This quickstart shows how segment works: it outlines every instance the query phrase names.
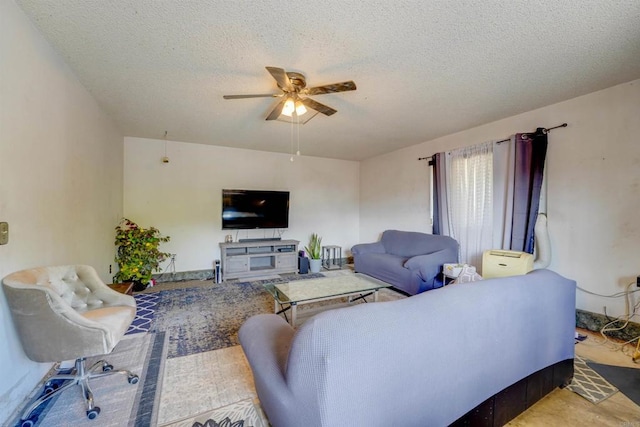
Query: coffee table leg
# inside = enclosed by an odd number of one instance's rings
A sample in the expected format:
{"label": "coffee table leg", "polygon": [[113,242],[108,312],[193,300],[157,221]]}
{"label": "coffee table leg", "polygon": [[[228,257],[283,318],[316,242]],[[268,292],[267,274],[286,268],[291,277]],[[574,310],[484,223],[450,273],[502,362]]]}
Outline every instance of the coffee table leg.
{"label": "coffee table leg", "polygon": [[377,302],[378,300],[378,290],[377,288],[374,292],[374,302]]}
{"label": "coffee table leg", "polygon": [[294,327],[295,327],[296,322],[297,318],[297,305],[296,303],[292,303],[291,306],[291,326]]}

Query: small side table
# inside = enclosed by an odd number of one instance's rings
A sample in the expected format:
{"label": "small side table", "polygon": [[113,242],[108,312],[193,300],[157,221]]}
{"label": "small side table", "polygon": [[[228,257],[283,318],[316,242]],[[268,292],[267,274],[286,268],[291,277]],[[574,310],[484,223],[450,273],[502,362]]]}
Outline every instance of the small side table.
{"label": "small side table", "polygon": [[453,276],[443,272],[442,275],[442,282],[443,286],[445,286],[449,284],[457,278],[457,276]]}
{"label": "small side table", "polygon": [[116,291],[127,295],[132,295],[133,293],[133,282],[121,282],[123,283],[118,283],[108,284],[107,286]]}
{"label": "small side table", "polygon": [[342,264],[341,247],[336,245],[322,246],[322,259],[323,267],[329,270],[342,268]]}
{"label": "small side table", "polygon": [[458,277],[462,270],[464,266],[463,264],[446,263],[443,265],[442,276],[442,282],[443,286],[445,286],[453,281]]}

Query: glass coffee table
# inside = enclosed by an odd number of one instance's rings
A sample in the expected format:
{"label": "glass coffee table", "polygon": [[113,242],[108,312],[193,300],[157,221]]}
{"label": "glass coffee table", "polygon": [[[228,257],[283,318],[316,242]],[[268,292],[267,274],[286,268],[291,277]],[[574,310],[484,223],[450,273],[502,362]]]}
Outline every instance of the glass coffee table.
{"label": "glass coffee table", "polygon": [[348,301],[352,302],[362,299],[366,302],[365,298],[372,295],[375,303],[378,299],[378,293],[379,289],[390,287],[391,285],[366,275],[356,273],[352,274],[314,279],[304,279],[285,283],[265,284],[264,287],[274,299],[275,305],[274,313],[279,314],[283,313],[287,319],[286,311],[291,310],[290,325],[295,326],[297,318],[297,306],[327,300],[348,297]]}

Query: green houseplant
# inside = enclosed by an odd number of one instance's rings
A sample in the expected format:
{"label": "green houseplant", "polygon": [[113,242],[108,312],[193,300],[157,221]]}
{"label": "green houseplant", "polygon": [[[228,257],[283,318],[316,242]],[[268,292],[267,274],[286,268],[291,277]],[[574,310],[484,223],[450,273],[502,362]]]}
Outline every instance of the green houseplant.
{"label": "green houseplant", "polygon": [[134,291],[144,290],[151,279],[152,273],[160,270],[159,264],[172,254],[159,251],[159,244],[170,241],[170,237],[161,235],[158,229],[153,227],[143,228],[127,218],[123,218],[116,228],[115,244],[117,248],[116,260],[119,270],[113,279],[117,281],[129,281],[134,282]]}
{"label": "green houseplant", "polygon": [[305,250],[310,260],[310,271],[313,273],[318,273],[320,270],[322,261],[321,258],[321,246],[322,238],[317,235],[316,233],[312,233],[309,242],[308,246],[305,246]]}

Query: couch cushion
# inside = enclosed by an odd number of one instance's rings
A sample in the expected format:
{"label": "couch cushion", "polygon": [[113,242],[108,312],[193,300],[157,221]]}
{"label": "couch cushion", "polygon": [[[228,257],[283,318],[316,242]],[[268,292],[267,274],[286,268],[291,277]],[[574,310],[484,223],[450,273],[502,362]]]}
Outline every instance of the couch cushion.
{"label": "couch cushion", "polygon": [[418,292],[419,285],[417,275],[403,266],[408,258],[390,254],[368,253],[370,254],[361,255],[355,258],[355,270],[366,274],[390,284],[399,289],[412,295]]}
{"label": "couch cushion", "polygon": [[393,230],[385,230],[381,238],[381,241],[385,248],[386,252],[407,258],[419,255],[428,254],[445,248],[452,244],[457,246],[457,242],[451,238],[446,236],[434,235],[424,233]]}

